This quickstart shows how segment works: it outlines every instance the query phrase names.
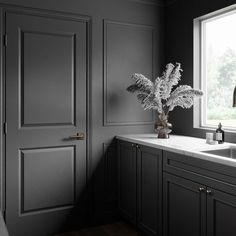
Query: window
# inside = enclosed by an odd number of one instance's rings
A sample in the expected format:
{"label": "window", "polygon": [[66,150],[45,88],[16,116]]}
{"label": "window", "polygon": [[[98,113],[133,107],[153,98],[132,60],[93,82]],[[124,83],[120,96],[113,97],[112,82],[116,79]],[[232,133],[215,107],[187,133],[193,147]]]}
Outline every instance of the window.
{"label": "window", "polygon": [[235,130],[236,128],[236,107],[232,107],[233,101],[233,94],[236,83],[236,5],[199,18],[194,20],[194,86],[203,90],[204,95],[194,109],[194,127],[211,128],[217,127],[218,123],[221,122],[225,128]]}

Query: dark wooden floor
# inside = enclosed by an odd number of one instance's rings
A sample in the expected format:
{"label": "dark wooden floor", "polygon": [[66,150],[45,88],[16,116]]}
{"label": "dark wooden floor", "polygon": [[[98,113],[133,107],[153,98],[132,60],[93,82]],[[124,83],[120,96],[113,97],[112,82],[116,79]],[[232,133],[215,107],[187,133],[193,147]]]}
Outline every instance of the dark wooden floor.
{"label": "dark wooden floor", "polygon": [[141,233],[139,232],[134,228],[130,225],[126,223],[122,222],[118,222],[116,223],[98,226],[96,227],[87,228],[79,230],[79,231],[61,234],[59,235],[54,235],[57,236],[141,236]]}

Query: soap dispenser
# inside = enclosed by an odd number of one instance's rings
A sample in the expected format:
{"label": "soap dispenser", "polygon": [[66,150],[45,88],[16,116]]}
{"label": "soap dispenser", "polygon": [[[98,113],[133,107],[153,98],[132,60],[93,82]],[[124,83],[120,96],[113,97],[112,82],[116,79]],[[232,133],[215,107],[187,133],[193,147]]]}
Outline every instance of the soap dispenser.
{"label": "soap dispenser", "polygon": [[220,123],[219,122],[218,127],[216,130],[216,142],[217,140],[219,144],[222,144],[224,141],[224,132],[222,128],[222,124]]}

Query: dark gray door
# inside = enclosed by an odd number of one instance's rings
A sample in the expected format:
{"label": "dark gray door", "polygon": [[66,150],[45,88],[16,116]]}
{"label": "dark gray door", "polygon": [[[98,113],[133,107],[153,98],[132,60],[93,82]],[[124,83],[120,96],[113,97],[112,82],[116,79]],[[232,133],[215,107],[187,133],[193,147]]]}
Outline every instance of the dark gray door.
{"label": "dark gray door", "polygon": [[119,141],[118,152],[118,174],[119,178],[118,183],[119,200],[118,198],[119,206],[119,210],[123,217],[135,224],[136,224],[136,173],[137,175],[136,167],[137,163],[136,158],[136,147],[135,145],[128,142]]}
{"label": "dark gray door", "polygon": [[160,229],[161,223],[161,210],[162,212],[161,203],[161,199],[162,179],[161,177],[162,173],[161,169],[162,157],[162,151],[157,149],[153,149],[149,147],[141,146],[137,145],[137,171],[138,169],[137,178],[137,190],[138,194],[137,196],[138,206],[138,210],[137,219],[138,225],[142,230],[146,231],[148,235],[161,235]]}
{"label": "dark gray door", "polygon": [[75,215],[78,226],[81,222],[80,216],[84,202],[82,202],[84,192],[86,188],[86,140],[79,140],[69,137],[79,132],[86,133],[86,22],[72,21],[55,17],[51,18],[30,14],[23,14],[11,12],[6,12],[6,32],[8,40],[6,50],[6,119],[8,128],[6,138],[6,222],[11,236],[41,236],[52,235],[66,227],[72,222]]}
{"label": "dark gray door", "polygon": [[213,189],[208,189],[207,194],[208,192],[207,201],[207,236],[220,236],[225,235],[230,236],[234,236],[236,232],[236,226],[235,222],[236,216],[236,196],[229,194]]}
{"label": "dark gray door", "polygon": [[163,178],[163,214],[164,226],[163,230],[164,232],[163,236],[205,236],[206,222],[206,196],[205,187],[199,184],[170,174],[164,173]]}

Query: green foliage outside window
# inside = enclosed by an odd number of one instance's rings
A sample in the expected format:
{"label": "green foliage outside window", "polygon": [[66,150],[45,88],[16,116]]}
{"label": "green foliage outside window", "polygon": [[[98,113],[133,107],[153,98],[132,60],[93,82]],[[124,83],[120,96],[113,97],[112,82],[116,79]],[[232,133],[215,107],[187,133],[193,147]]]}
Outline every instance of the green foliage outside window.
{"label": "green foliage outside window", "polygon": [[209,49],[207,61],[207,90],[208,94],[207,99],[207,115],[208,123],[213,124],[217,124],[220,120],[224,121],[224,124],[228,126],[236,126],[236,109],[232,107],[232,99],[234,88],[236,85],[236,53],[232,49],[228,48],[222,55],[218,57],[214,56],[210,49]]}

